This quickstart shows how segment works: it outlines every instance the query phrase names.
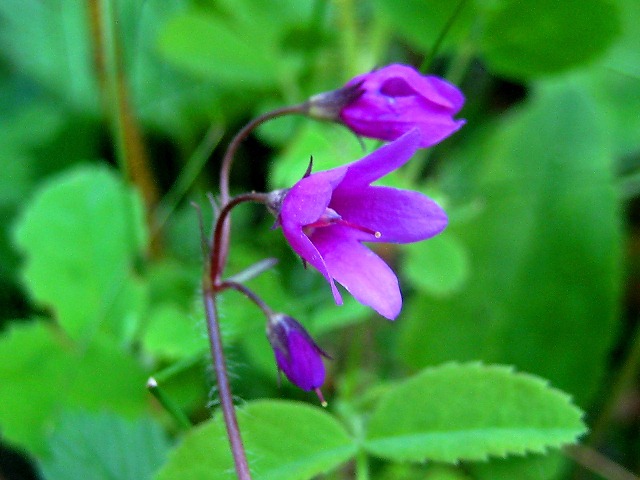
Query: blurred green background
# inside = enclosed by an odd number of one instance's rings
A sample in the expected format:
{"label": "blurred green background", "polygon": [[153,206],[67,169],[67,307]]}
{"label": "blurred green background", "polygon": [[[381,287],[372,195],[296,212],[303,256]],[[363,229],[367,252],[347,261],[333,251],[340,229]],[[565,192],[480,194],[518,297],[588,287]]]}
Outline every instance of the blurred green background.
{"label": "blurred green background", "polygon": [[[248,283],[273,308],[298,318],[332,357],[325,394],[338,417],[348,417],[346,405],[363,411],[390,383],[449,361],[504,364],[541,377],[573,398],[592,431],[583,442],[592,449],[566,454],[597,468],[612,462],[631,472],[640,472],[639,306],[640,76],[640,4],[637,0],[323,0],[2,0],[0,12],[0,479],[153,478],[181,434],[174,421],[144,388],[147,377],[155,372],[167,394],[196,423],[205,421],[215,400],[199,293],[201,262],[197,216],[189,202],[199,202],[209,220],[207,192],[217,193],[218,169],[225,146],[239,128],[258,114],[340,86],[355,75],[389,63],[406,63],[459,84],[466,97],[464,129],[387,178],[391,185],[420,190],[438,199],[450,216],[450,227],[433,240],[403,247],[385,246],[377,251],[399,272],[405,302],[401,316],[392,325],[350,299],[338,309],[320,275],[304,270],[262,208],[243,206],[235,212],[230,274],[266,257],[278,257],[279,266]],[[257,130],[241,147],[232,176],[232,192],[282,188],[301,178],[311,154],[317,171],[363,157],[362,144],[343,127],[294,117],[278,119]],[[221,314],[236,396],[244,402],[265,397],[316,400],[284,382],[280,389],[259,310],[232,291],[222,297]],[[379,479],[603,478],[572,462],[536,456],[450,466],[372,462],[371,476]],[[325,478],[353,478],[352,467],[342,465]],[[114,475],[109,462],[127,466]],[[366,152],[379,145],[367,140]]]}

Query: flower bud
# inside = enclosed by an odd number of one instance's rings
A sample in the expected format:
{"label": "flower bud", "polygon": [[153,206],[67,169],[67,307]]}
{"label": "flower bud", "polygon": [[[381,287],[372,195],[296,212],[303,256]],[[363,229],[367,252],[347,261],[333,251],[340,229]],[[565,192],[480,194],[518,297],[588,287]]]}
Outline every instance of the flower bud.
{"label": "flower bud", "polygon": [[311,117],[322,120],[335,121],[340,121],[340,113],[343,109],[357,100],[365,91],[360,87],[362,82],[357,82],[339,89],[318,94],[311,97],[308,102],[308,113]]}
{"label": "flower bud", "polygon": [[307,391],[314,390],[317,394],[322,404],[327,406],[320,390],[325,378],[325,369],[321,356],[329,356],[319,348],[301,324],[291,317],[278,313],[269,317],[267,325],[267,336],[274,352],[278,370],[283,372],[290,381],[300,388]]}
{"label": "flower bud", "polygon": [[341,89],[316,95],[309,100],[308,114],[313,117],[342,123],[358,135],[388,141],[393,141],[415,128],[419,129],[421,136],[420,148],[425,148],[435,145],[462,127],[466,121],[452,118],[460,111],[464,103],[464,96],[457,87],[436,76],[425,76],[410,66],[394,64],[353,78]]}

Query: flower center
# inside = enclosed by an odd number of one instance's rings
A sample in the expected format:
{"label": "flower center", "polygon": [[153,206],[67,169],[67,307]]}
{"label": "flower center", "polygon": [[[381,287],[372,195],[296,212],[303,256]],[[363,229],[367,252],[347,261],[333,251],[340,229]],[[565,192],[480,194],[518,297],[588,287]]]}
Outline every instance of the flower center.
{"label": "flower center", "polygon": [[328,207],[323,214],[314,222],[305,226],[303,229],[304,233],[308,236],[312,234],[314,229],[334,225],[341,225],[361,231],[372,235],[376,238],[381,238],[381,233],[366,227],[345,220],[334,210]]}

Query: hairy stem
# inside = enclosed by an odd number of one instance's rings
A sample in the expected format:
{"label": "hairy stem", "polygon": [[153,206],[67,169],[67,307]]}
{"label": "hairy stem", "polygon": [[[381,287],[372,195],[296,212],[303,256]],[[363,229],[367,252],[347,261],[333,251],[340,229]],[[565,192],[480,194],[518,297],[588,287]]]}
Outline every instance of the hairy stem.
{"label": "hairy stem", "polygon": [[203,278],[203,296],[211,353],[213,359],[222,411],[227,433],[229,440],[238,480],[252,480],[247,459],[240,432],[233,402],[233,398],[228,378],[221,334],[219,326],[215,293],[209,276],[206,272]]}
{"label": "hairy stem", "polygon": [[[223,158],[220,174],[220,202],[223,206],[228,203],[230,199],[229,182],[231,169],[235,156],[240,145],[248,136],[253,130],[265,122],[274,118],[290,114],[305,114],[309,108],[306,103],[280,108],[264,114],[251,121],[237,133],[230,143]],[[218,276],[222,275],[226,261],[229,245],[229,237],[231,224],[228,218],[224,223],[218,247],[219,265],[216,273]]]}
{"label": "hairy stem", "polygon": [[224,202],[224,206],[220,212],[215,225],[212,244],[212,249],[209,264],[209,272],[211,280],[216,285],[216,291],[220,281],[226,260],[228,249],[228,227],[230,223],[228,219],[229,214],[234,207],[243,202],[253,202],[264,203],[267,198],[267,194],[261,193],[250,193],[237,196],[226,202]]}

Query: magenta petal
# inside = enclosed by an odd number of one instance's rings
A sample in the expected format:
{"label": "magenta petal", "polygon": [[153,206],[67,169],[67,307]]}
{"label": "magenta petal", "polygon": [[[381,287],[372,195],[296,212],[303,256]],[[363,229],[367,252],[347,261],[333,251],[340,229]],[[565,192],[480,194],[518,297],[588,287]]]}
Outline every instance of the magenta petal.
{"label": "magenta petal", "polygon": [[334,226],[315,230],[313,237],[313,241],[325,260],[329,273],[352,294],[357,301],[372,308],[381,315],[389,319],[395,319],[401,310],[402,300],[396,275],[384,261],[373,252],[354,239],[351,234],[353,230],[338,226]]}
{"label": "magenta petal", "polygon": [[460,110],[464,103],[464,96],[455,86],[435,76],[424,76],[411,66],[395,64],[359,76],[350,81],[347,86],[357,86],[361,94],[345,104],[339,113],[340,120],[358,135],[392,141],[414,128],[418,128],[421,135],[420,148],[426,148],[434,145],[458,130],[465,122],[452,119]]}
{"label": "magenta petal", "polygon": [[303,232],[300,225],[291,222],[286,217],[282,219],[281,225],[285,238],[295,252],[303,259],[319,271],[323,275],[330,285],[336,304],[342,305],[342,298],[327,268],[325,261],[323,257],[314,244]]}
{"label": "magenta petal", "polygon": [[448,109],[449,113],[453,115],[457,113],[462,109],[465,100],[464,96],[457,87],[438,77],[434,76],[428,76],[419,80],[416,87],[423,96],[427,97],[432,101]]}
{"label": "magenta petal", "polygon": [[319,172],[302,179],[291,188],[284,198],[280,212],[280,216],[287,219],[290,224],[306,225],[314,222],[323,214],[327,207],[331,197],[333,190],[344,176],[346,172],[345,166],[330,170]]}
{"label": "magenta petal", "polygon": [[312,342],[308,336],[296,330],[293,330],[287,333],[287,339],[288,355],[278,349],[274,349],[277,363],[279,368],[283,371],[289,380],[303,390],[312,390],[319,387],[323,384],[325,376],[325,368],[322,360],[322,356],[318,349]]}
{"label": "magenta petal", "polygon": [[335,191],[329,206],[339,212],[344,220],[378,232],[382,235],[377,239],[365,233],[353,231],[360,240],[393,243],[409,243],[427,239],[441,232],[447,225],[447,215],[437,203],[419,192],[401,190],[388,187],[370,186],[359,189],[339,188]]}
{"label": "magenta petal", "polygon": [[418,129],[413,129],[394,141],[381,147],[363,158],[351,164],[347,165],[347,170],[342,181],[337,188],[345,189],[367,185],[403,165],[412,157],[419,147],[421,137]]}

